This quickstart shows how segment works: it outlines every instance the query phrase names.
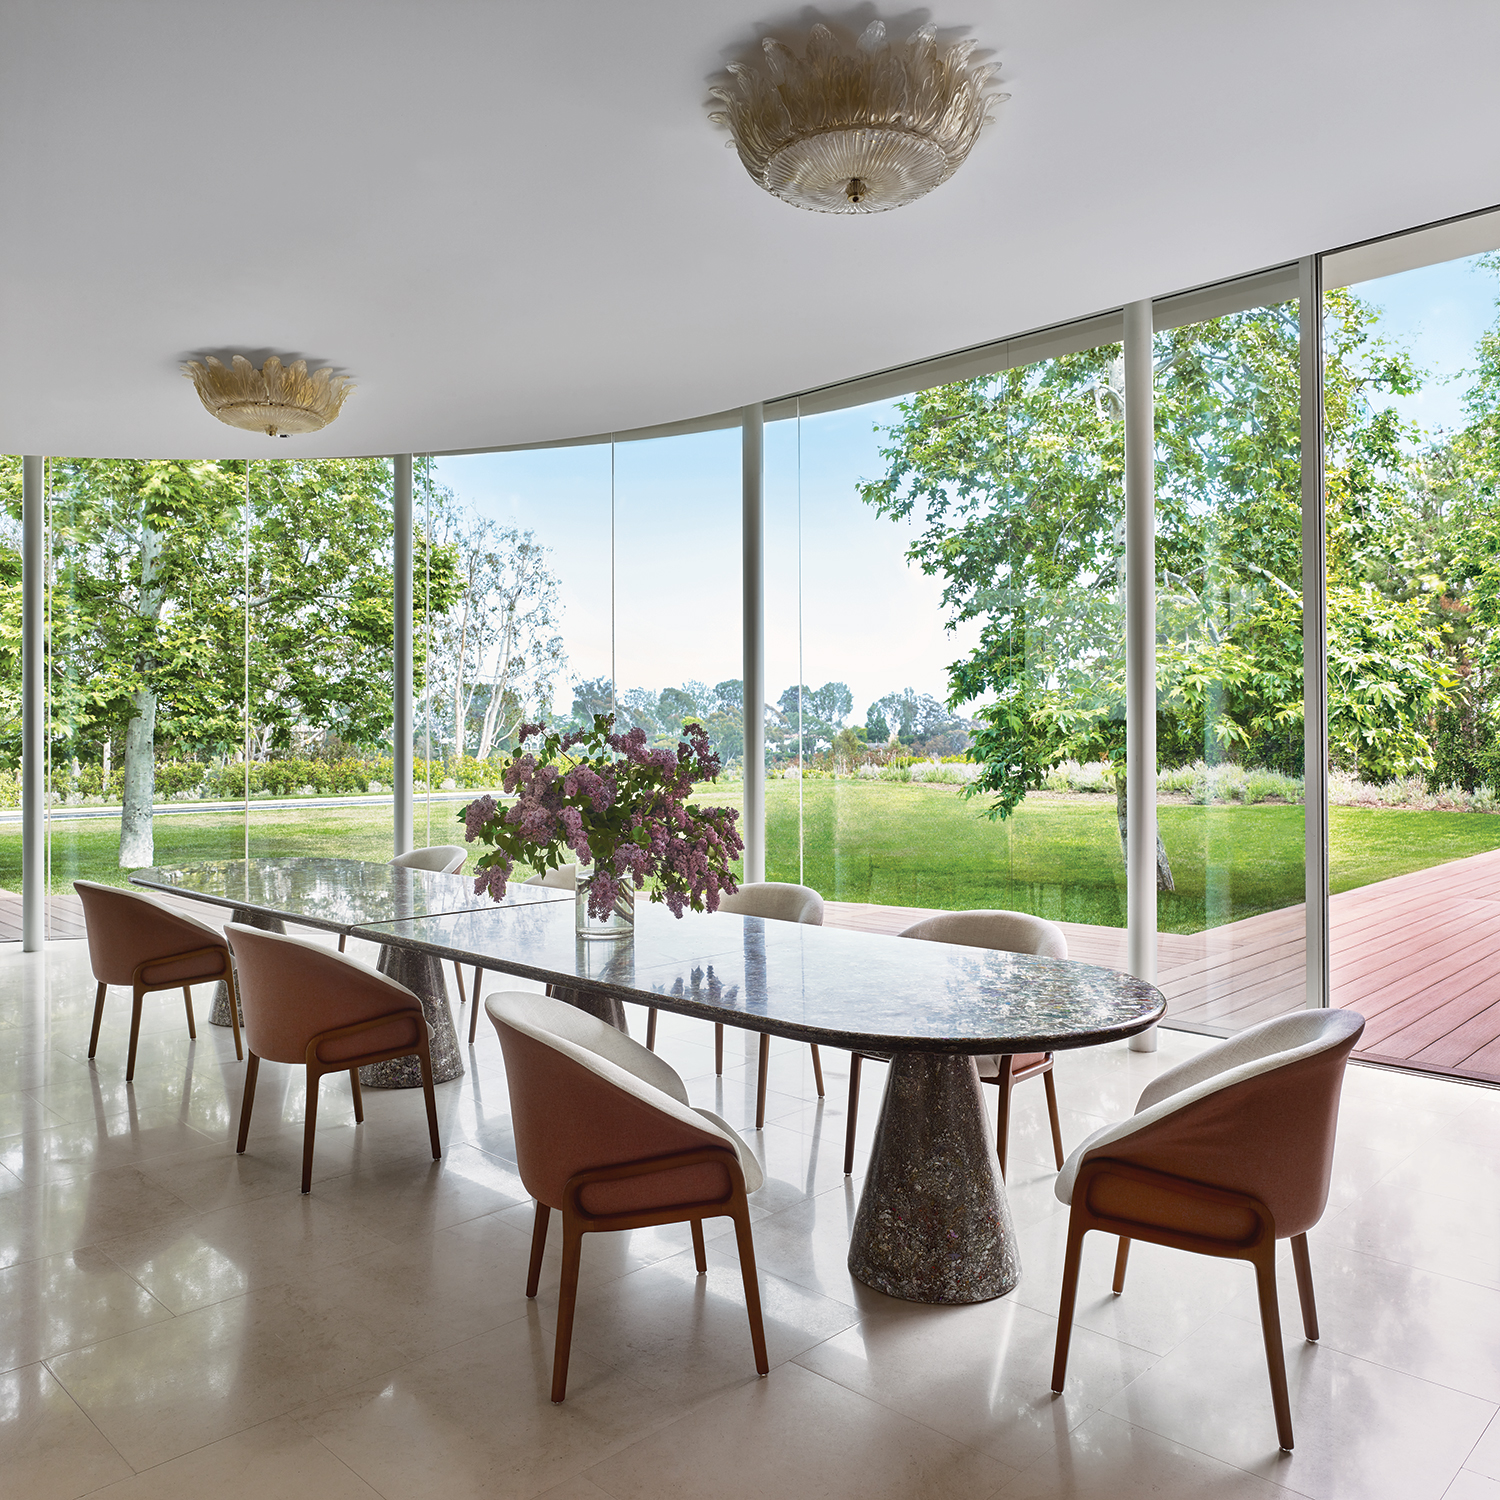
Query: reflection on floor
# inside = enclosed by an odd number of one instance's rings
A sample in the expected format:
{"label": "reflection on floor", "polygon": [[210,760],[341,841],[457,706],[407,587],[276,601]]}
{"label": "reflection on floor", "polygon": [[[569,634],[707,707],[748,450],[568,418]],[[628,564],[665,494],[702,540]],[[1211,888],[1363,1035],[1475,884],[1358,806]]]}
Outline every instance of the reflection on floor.
{"label": "reflection on floor", "polygon": [[[537,1303],[523,1297],[531,1210],[514,1169],[499,1045],[484,1029],[462,1079],[439,1088],[445,1157],[429,1160],[419,1094],[366,1091],[366,1123],[354,1127],[346,1084],[326,1080],[313,1194],[297,1193],[303,1099],[290,1069],[264,1065],[248,1154],[231,1149],[243,1076],[227,1032],[204,1025],[189,1044],[178,998],[148,998],[136,1084],[122,1084],[128,999],[113,991],[95,1066],[85,1060],[92,992],[83,945],[62,943],[45,955],[0,954],[0,1493],[36,1500],[426,1497],[900,1497],[1333,1497],[1474,1500],[1500,1488],[1500,1091],[1365,1068],[1350,1069],[1329,1213],[1311,1237],[1324,1339],[1303,1342],[1288,1259],[1281,1300],[1299,1448],[1277,1453],[1249,1268],[1137,1246],[1125,1297],[1109,1296],[1113,1246],[1095,1237],[1087,1256],[1066,1399],[1047,1392],[1066,1215],[1054,1199],[1041,1087],[1017,1090],[1010,1184],[1024,1267],[1016,1293],[980,1307],[932,1308],[893,1301],[852,1282],[843,1263],[860,1181],[840,1175],[847,1074],[827,1049],[828,1098],[815,1100],[806,1047],[774,1045],[766,1129],[752,1135],[768,1176],[754,1206],[772,1372],[755,1379],[732,1240],[713,1222],[708,1276],[695,1276],[686,1226],[588,1241],[567,1404],[547,1401],[557,1273],[556,1237]],[[1115,1047],[1061,1056],[1056,1073],[1067,1142],[1130,1110],[1145,1081],[1205,1043],[1170,1031],[1154,1057]],[[723,1080],[713,1077],[711,1028],[663,1014],[660,1047],[699,1101],[744,1127],[754,1118],[753,1038],[734,1033]],[[873,1132],[885,1069],[866,1067],[859,1167]]]}
{"label": "reflection on floor", "polygon": [[[1500,1082],[1500,851],[1491,851],[1333,895],[1330,900],[1330,971],[1332,1004],[1359,1010],[1369,1021],[1360,1052],[1369,1058]],[[1158,940],[1159,984],[1177,1021],[1238,1029],[1305,1004],[1305,914],[1301,904],[1191,935],[1162,934]],[[1063,922],[1073,958],[1117,968],[1127,967],[1125,930]],[[930,912],[829,902],[827,923],[870,931],[897,932]]]}

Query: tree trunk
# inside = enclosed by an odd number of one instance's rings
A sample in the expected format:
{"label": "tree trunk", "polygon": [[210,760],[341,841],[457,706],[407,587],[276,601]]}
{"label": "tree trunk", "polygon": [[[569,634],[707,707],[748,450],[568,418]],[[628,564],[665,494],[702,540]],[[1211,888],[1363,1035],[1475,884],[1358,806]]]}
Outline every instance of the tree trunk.
{"label": "tree trunk", "polygon": [[[1125,774],[1122,769],[1115,777],[1117,801],[1117,824],[1123,860],[1128,872],[1129,866],[1128,847],[1127,795]],[[1173,892],[1175,887],[1168,857],[1158,825],[1156,829],[1156,852],[1157,888],[1159,892]]]}
{"label": "tree trunk", "polygon": [[[132,695],[133,713],[127,728],[122,765],[123,789],[119,862],[121,868],[138,868],[154,864],[152,813],[154,798],[154,736],[158,698],[149,680],[156,660],[146,651],[134,663],[141,683]],[[164,595],[160,580],[162,537],[147,524],[143,516],[141,532],[141,578],[137,612],[143,618],[154,622],[160,616]]]}
{"label": "tree trunk", "polygon": [[123,766],[123,799],[119,859],[120,868],[140,868],[154,864],[152,811],[154,799],[154,733],[156,714],[156,695],[153,689],[143,686],[132,695],[133,713],[126,731]]}

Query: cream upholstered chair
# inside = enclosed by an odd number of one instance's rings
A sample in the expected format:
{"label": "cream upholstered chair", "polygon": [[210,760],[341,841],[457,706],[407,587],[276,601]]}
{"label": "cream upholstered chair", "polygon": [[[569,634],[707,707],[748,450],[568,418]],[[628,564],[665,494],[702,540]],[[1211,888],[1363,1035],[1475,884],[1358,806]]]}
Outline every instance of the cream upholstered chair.
{"label": "cream upholstered chair", "polygon": [[[1066,937],[1056,924],[1026,913],[998,910],[977,910],[937,914],[914,923],[900,933],[904,937],[1063,959],[1068,957]],[[1003,1178],[1007,1168],[1010,1097],[1015,1084],[1040,1075],[1044,1082],[1056,1165],[1063,1167],[1064,1155],[1053,1074],[1052,1053],[976,1056],[981,1081],[998,1087],[997,1153]],[[844,1174],[852,1173],[862,1055],[857,1053],[851,1056],[849,1104],[847,1114]]]}
{"label": "cream upholstered chair", "polygon": [[[736,893],[720,898],[719,911],[740,915],[822,926],[824,913],[823,899],[817,891],[799,884],[778,882],[748,882],[740,884]],[[761,1033],[758,1047],[756,1129],[764,1128],[770,1040],[769,1033]],[[816,1091],[820,1099],[825,1092],[818,1044],[810,1044]],[[723,1070],[723,1023],[715,1023],[715,1072],[721,1076]],[[654,1010],[651,1028],[654,1037]]]}
{"label": "cream upholstered chair", "polygon": [[551,1399],[564,1400],[583,1233],[690,1222],[698,1274],[707,1272],[702,1219],[728,1215],[734,1222],[756,1367],[765,1376],[768,1366],[747,1198],[764,1180],[756,1158],[734,1130],[712,1112],[691,1107],[682,1080],[668,1064],[612,1026],[560,1000],[532,993],[504,992],[488,995],[485,1008],[496,1028],[504,1054],[517,1161],[523,1184],[537,1201],[526,1295],[536,1296],[551,1210],[560,1210],[563,1223],[563,1258]]}
{"label": "cream upholstered chair", "polygon": [[176,912],[146,894],[85,881],[73,882],[83,907],[91,965],[98,986],[87,1057],[95,1057],[108,985],[130,986],[133,995],[125,1081],[133,1081],[144,995],[153,991],[182,988],[190,1039],[197,1040],[190,984],[221,980],[229,987],[231,1019],[237,1059],[244,1057],[229,947],[222,933],[195,918]]}
{"label": "cream upholstered chair", "polygon": [[429,1030],[419,998],[394,980],[312,941],[230,923],[225,930],[239,972],[248,1058],[236,1152],[245,1153],[260,1059],[306,1066],[306,1093],[302,1193],[310,1191],[320,1080],[327,1073],[346,1071],[350,1074],[356,1122],[363,1121],[359,1066],[414,1054],[419,1058],[433,1159],[440,1159],[441,1149],[429,1048]]}
{"label": "cream upholstered chair", "polygon": [[1254,1266],[1280,1448],[1291,1451],[1293,1436],[1277,1298],[1275,1242],[1290,1237],[1306,1338],[1319,1338],[1306,1233],[1321,1218],[1329,1187],[1341,1086],[1346,1062],[1365,1025],[1362,1017],[1346,1010],[1300,1011],[1253,1026],[1161,1075],[1144,1089],[1132,1118],[1094,1132],[1070,1157],[1055,1183],[1056,1196],[1070,1208],[1052,1389],[1063,1390],[1084,1235],[1094,1229],[1120,1235],[1112,1290],[1122,1294],[1131,1238],[1218,1257],[1248,1259]]}

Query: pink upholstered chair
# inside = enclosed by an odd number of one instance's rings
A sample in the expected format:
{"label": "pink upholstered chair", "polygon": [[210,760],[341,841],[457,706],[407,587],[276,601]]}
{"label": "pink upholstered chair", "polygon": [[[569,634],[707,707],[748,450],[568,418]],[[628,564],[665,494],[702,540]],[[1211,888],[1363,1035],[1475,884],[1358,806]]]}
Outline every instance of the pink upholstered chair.
{"label": "pink upholstered chair", "polygon": [[[1061,959],[1068,958],[1066,937],[1056,924],[1026,913],[998,910],[977,910],[939,914],[920,920],[903,930],[900,936]],[[976,1056],[981,1081],[998,1087],[997,1151],[1002,1177],[1006,1175],[1011,1092],[1017,1083],[1040,1076],[1044,1083],[1056,1164],[1060,1170],[1065,1160],[1056,1096],[1051,1053]],[[852,1173],[862,1056],[854,1053],[851,1058],[849,1105],[847,1115],[844,1174]]]}
{"label": "pink upholstered chair", "polygon": [[564,1400],[583,1233],[689,1221],[698,1273],[707,1271],[702,1219],[728,1215],[734,1222],[757,1371],[765,1376],[768,1367],[747,1197],[763,1183],[758,1161],[733,1129],[711,1112],[690,1107],[682,1080],[668,1064],[612,1026],[560,1000],[536,993],[491,993],[485,1005],[503,1046],[519,1175],[537,1203],[526,1296],[536,1296],[551,1210],[560,1210],[563,1222],[563,1259],[551,1400]]}
{"label": "pink upholstered chair", "polygon": [[245,1030],[249,1053],[236,1152],[245,1152],[261,1058],[307,1067],[302,1193],[310,1190],[320,1080],[327,1073],[346,1071],[350,1074],[356,1122],[364,1119],[358,1069],[364,1065],[415,1054],[419,1058],[433,1159],[441,1156],[426,1020],[418,997],[398,983],[311,940],[275,934],[232,923],[225,930],[239,971]]}
{"label": "pink upholstered chair", "polygon": [[1306,1234],[1323,1214],[1330,1180],[1340,1094],[1347,1059],[1364,1028],[1363,1017],[1345,1010],[1299,1011],[1250,1028],[1160,1075],[1143,1092],[1132,1118],[1094,1132],[1071,1156],[1055,1183],[1056,1196],[1071,1207],[1052,1386],[1060,1394],[1064,1385],[1083,1239],[1091,1229],[1120,1235],[1113,1290],[1122,1295],[1131,1238],[1224,1258],[1248,1259],[1255,1267],[1264,1340],[1280,1447],[1294,1448],[1278,1305],[1275,1263],[1275,1241],[1290,1238],[1306,1338],[1319,1338]]}
{"label": "pink upholstered chair", "polygon": [[178,913],[146,894],[85,881],[73,882],[83,907],[92,970],[98,985],[88,1055],[95,1057],[108,985],[130,986],[132,993],[132,1011],[125,1081],[133,1081],[144,995],[153,991],[182,988],[190,1037],[197,1039],[190,985],[222,979],[229,987],[236,1057],[244,1057],[228,945],[220,932],[193,917]]}

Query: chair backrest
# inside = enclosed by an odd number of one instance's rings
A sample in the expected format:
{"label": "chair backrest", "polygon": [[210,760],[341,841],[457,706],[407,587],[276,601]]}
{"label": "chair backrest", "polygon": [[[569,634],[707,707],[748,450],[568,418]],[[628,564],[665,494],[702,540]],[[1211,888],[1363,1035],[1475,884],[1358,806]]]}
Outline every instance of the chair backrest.
{"label": "chair backrest", "polygon": [[1099,1156],[1125,1160],[1188,1180],[1251,1195],[1271,1209],[1279,1238],[1302,1233],[1318,1221],[1326,1204],[1333,1157],[1341,1086],[1347,1059],[1364,1028],[1364,1018],[1347,1010],[1300,1011],[1264,1022],[1210,1048],[1146,1089],[1136,1115],[1094,1136],[1077,1164]]}
{"label": "chair backrest", "polygon": [[900,936],[1061,959],[1069,957],[1064,932],[1054,923],[1026,913],[1003,910],[973,910],[938,914],[922,919],[903,930]]}
{"label": "chair backrest", "polygon": [[524,883],[528,885],[576,891],[576,879],[577,865],[568,863],[556,869],[531,876]]}
{"label": "chair backrest", "polygon": [[823,897],[816,891],[800,884],[777,882],[751,882],[740,884],[735,895],[721,896],[718,910],[725,912],[768,919],[789,921],[822,926],[824,912]]}
{"label": "chair backrest", "polygon": [[365,1054],[400,1045],[417,1035],[412,1023],[426,1025],[419,998],[404,986],[349,957],[332,951],[313,940],[273,933],[230,922],[224,931],[234,957],[244,1020],[245,1043],[259,1057],[280,1062],[303,1063],[309,1041],[320,1033],[384,1016],[394,1017],[390,1027],[358,1035],[344,1050],[349,1055]]}
{"label": "chair backrest", "polygon": [[[525,1188],[542,1203],[561,1208],[566,1181],[576,1173],[705,1147],[722,1146],[738,1157],[736,1140],[689,1106],[684,1086],[670,1066],[611,1026],[560,1000],[535,993],[499,992],[486,997],[486,1010],[499,1035],[505,1061],[517,1162]],[[682,1201],[711,1197],[722,1189],[723,1171],[708,1165],[680,1172]],[[598,1192],[590,1211],[621,1211],[633,1191],[621,1183],[619,1192]]]}
{"label": "chair backrest", "polygon": [[226,942],[221,932],[190,916],[174,911],[157,899],[140,892],[80,880],[73,883],[83,907],[90,958],[94,976],[100,983],[130,985],[136,967],[149,960],[212,946],[223,948]]}
{"label": "chair backrest", "polygon": [[467,857],[467,852],[462,846],[438,845],[413,850],[393,858],[389,863],[395,867],[413,868],[447,874],[459,872]]}

